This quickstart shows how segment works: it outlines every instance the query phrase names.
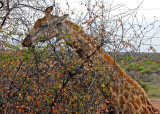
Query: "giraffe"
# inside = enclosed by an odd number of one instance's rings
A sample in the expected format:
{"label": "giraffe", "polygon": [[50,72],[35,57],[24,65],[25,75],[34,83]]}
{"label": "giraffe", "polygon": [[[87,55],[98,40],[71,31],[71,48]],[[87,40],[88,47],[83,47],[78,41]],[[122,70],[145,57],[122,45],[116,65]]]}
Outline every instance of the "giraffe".
{"label": "giraffe", "polygon": [[[68,43],[71,48],[79,55],[81,59],[90,59],[87,61],[91,62],[95,62],[93,60],[93,56],[88,58],[89,55],[93,53],[93,50],[98,50],[99,46],[95,41],[96,38],[92,36],[87,35],[84,31],[82,27],[81,27],[75,23],[67,19],[68,15],[69,14],[66,14],[60,17],[58,16],[54,16],[51,14],[52,8],[50,7],[46,9],[47,14],[46,12],[45,16],[41,19],[38,19],[33,27],[24,40],[23,39],[22,46],[25,47],[29,47],[33,44],[39,42],[48,40],[53,38],[54,37],[59,37],[60,39],[64,39],[66,43]],[[141,86],[135,81],[127,75],[111,56],[107,53],[103,53],[103,49],[101,48],[94,54],[100,58],[102,62],[108,66],[106,69],[108,70],[111,75],[112,73],[110,90],[111,92],[111,99],[115,109],[118,113],[127,114],[160,114],[160,113],[150,102],[145,92]]]}

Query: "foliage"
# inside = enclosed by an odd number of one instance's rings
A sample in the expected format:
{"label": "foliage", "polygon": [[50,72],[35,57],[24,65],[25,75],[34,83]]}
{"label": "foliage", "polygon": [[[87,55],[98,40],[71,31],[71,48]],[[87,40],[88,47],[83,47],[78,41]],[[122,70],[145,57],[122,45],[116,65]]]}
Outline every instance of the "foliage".
{"label": "foliage", "polygon": [[159,64],[152,60],[152,58],[148,58],[148,59],[145,58],[138,61],[134,59],[131,58],[134,58],[134,56],[128,56],[120,58],[124,60],[120,60],[123,61],[123,65],[122,62],[120,65],[125,68],[123,69],[128,72],[131,71],[140,72],[138,73],[146,74],[150,74],[157,70],[159,67],[160,69],[160,64]]}
{"label": "foliage", "polygon": [[[0,109],[8,111],[12,109],[19,112],[32,112],[38,110],[41,112],[48,112],[50,104],[56,99],[59,102],[54,102],[59,104],[55,106],[54,112],[60,112],[81,113],[86,111],[91,112],[95,111],[98,109],[107,111],[107,109],[104,104],[105,104],[102,93],[100,91],[100,85],[105,82],[97,80],[103,80],[103,76],[105,76],[101,70],[102,66],[97,61],[96,65],[91,68],[81,68],[81,61],[77,55],[73,54],[66,53],[62,50],[56,51],[54,55],[49,55],[47,50],[43,51],[39,50],[34,51],[30,48],[31,49],[25,49],[17,51],[9,50],[5,50],[2,55],[0,59],[2,60],[0,65],[1,85],[1,91],[4,96],[1,100],[1,102],[10,104],[6,107],[5,105]],[[79,73],[74,75],[74,77],[70,76],[76,72],[76,70],[80,70]],[[94,72],[97,71],[97,73]]]}
{"label": "foliage", "polygon": [[148,97],[153,98],[160,98],[160,90],[159,86],[160,88],[160,83],[147,82],[145,83],[149,86]]}
{"label": "foliage", "polygon": [[149,69],[144,69],[140,71],[140,73],[145,74],[152,74],[152,71]]}
{"label": "foliage", "polygon": [[140,86],[141,84],[141,86],[145,91],[147,94],[149,90],[149,85],[141,80],[139,80],[137,81]]}

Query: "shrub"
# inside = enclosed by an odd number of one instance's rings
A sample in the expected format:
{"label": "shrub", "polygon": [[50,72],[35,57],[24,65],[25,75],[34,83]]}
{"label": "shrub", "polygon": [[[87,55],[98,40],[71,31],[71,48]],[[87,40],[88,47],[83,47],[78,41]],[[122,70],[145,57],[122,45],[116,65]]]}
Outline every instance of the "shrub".
{"label": "shrub", "polygon": [[149,86],[146,84],[148,83],[146,83],[141,80],[137,80],[138,84],[144,89],[146,93],[149,91]]}

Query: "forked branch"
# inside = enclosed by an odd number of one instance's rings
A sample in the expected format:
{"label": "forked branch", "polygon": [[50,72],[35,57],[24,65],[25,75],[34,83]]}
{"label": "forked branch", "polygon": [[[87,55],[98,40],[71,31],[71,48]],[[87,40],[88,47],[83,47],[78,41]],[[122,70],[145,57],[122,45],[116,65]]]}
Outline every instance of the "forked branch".
{"label": "forked branch", "polygon": [[4,6],[4,5],[3,1],[0,1],[0,6],[1,4],[0,9]]}

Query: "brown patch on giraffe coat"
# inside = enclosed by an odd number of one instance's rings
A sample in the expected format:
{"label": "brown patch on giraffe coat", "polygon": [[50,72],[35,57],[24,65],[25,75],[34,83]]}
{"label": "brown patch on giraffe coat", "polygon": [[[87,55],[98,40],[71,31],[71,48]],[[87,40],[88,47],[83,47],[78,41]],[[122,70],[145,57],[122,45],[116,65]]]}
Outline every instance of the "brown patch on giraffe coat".
{"label": "brown patch on giraffe coat", "polygon": [[144,114],[148,113],[148,112],[147,108],[143,106],[142,109],[143,109],[142,113],[143,112],[142,114]]}
{"label": "brown patch on giraffe coat", "polygon": [[149,106],[147,107],[150,112],[153,112],[152,108]]}
{"label": "brown patch on giraffe coat", "polygon": [[127,86],[125,86],[125,90],[128,91],[130,91],[130,88]]}
{"label": "brown patch on giraffe coat", "polygon": [[113,91],[116,92],[118,91],[118,87],[119,86],[115,85],[113,86],[112,87]]}
{"label": "brown patch on giraffe coat", "polygon": [[130,112],[129,108],[127,107],[131,104],[126,104],[124,105],[128,105],[123,108],[124,109],[124,113],[127,114]]}
{"label": "brown patch on giraffe coat", "polygon": [[120,98],[120,102],[121,106],[120,104],[121,107],[119,108],[124,108],[124,105],[126,101],[125,100],[121,94]]}
{"label": "brown patch on giraffe coat", "polygon": [[139,107],[136,105],[134,105],[135,110],[137,111]]}
{"label": "brown patch on giraffe coat", "polygon": [[130,94],[130,100],[131,104],[134,104],[135,100],[134,102],[135,99],[133,94]]}
{"label": "brown patch on giraffe coat", "polygon": [[145,101],[144,96],[141,96],[140,99],[142,103],[142,104],[146,105],[146,99]]}
{"label": "brown patch on giraffe coat", "polygon": [[121,88],[120,91],[120,93],[123,93],[124,89],[125,88]]}
{"label": "brown patch on giraffe coat", "polygon": [[126,99],[128,99],[129,95],[126,91],[125,91],[123,95],[125,98]]}
{"label": "brown patch on giraffe coat", "polygon": [[147,100],[147,105],[151,105],[151,104],[147,99],[146,102]]}
{"label": "brown patch on giraffe coat", "polygon": [[139,99],[137,97],[135,101],[138,106],[140,106],[141,103]]}

